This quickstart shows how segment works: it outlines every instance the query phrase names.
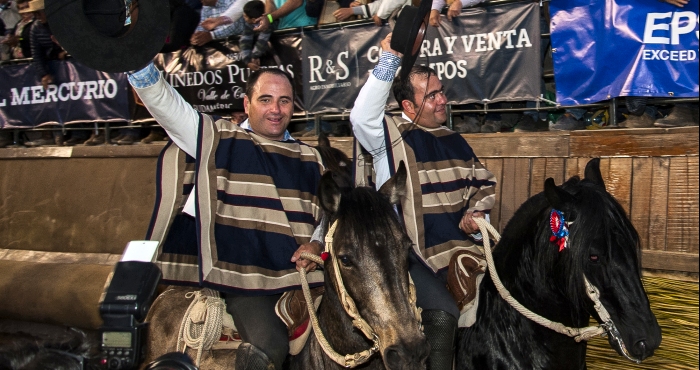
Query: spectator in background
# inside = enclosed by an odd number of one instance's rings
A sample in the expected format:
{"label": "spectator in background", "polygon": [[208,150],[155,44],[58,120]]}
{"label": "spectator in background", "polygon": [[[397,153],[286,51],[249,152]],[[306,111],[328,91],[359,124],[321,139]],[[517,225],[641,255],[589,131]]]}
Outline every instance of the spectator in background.
{"label": "spectator in background", "polygon": [[211,16],[206,19],[201,23],[201,27],[206,30],[211,31],[223,25],[229,24],[237,22],[242,18],[243,14],[243,8],[248,1],[255,1],[253,0],[234,0],[232,4],[222,13],[216,16]]}
{"label": "spectator in background", "polygon": [[463,8],[470,7],[478,4],[486,0],[433,0],[429,21],[430,25],[434,27],[438,27],[440,22],[440,14],[442,10],[445,5],[449,6],[446,16],[448,21],[452,21],[452,18],[458,16],[461,12]]}
{"label": "spectator in background", "polygon": [[177,51],[186,48],[190,45],[190,39],[200,21],[200,15],[198,9],[193,8],[194,4],[191,0],[170,0],[170,29],[169,34],[163,47],[160,52],[167,53]]}
{"label": "spectator in background", "polygon": [[[50,30],[44,10],[44,0],[31,0],[29,3],[30,10],[33,11],[36,21],[32,23],[30,34],[31,53],[33,58],[32,64],[41,82],[42,87],[46,90],[50,84],[54,84],[54,77],[49,62],[52,60],[64,60],[67,54],[56,41]],[[63,145],[63,138],[60,130],[53,130],[53,139],[50,131],[42,131],[42,138],[24,143],[25,145],[31,147],[54,144],[59,145]]]}
{"label": "spectator in background", "polygon": [[245,0],[201,0],[202,6],[200,17],[200,22],[190,40],[191,44],[197,46],[201,46],[213,40],[217,40],[224,39],[230,36],[243,34],[244,28],[244,20],[241,18],[231,23],[221,25],[211,30],[207,30],[203,27],[203,23],[208,19],[219,17],[235,3],[245,3]]}
{"label": "spectator in background", "polygon": [[[16,24],[20,21],[21,17],[18,11],[17,4],[10,0],[0,0],[0,27],[0,36],[0,40],[4,41],[8,36],[10,36]],[[0,46],[0,60],[8,60],[10,57],[9,46],[4,42]]]}
{"label": "spectator in background", "polygon": [[654,122],[654,126],[659,127],[668,127],[691,126],[699,126],[698,112],[699,112],[697,101],[695,104],[683,103],[675,104],[668,116],[657,120]]}
{"label": "spectator in background", "polygon": [[404,6],[413,4],[411,0],[377,0],[368,4],[363,4],[359,1],[355,1],[351,3],[349,8],[341,8],[335,11],[333,14],[337,21],[345,21],[351,18],[352,16],[357,15],[363,18],[372,18],[376,26],[381,26],[383,21],[388,19],[394,12],[396,12]]}
{"label": "spectator in background", "polygon": [[266,54],[269,49],[268,41],[269,41],[273,27],[269,27],[266,31],[255,32],[256,20],[264,14],[265,8],[265,4],[261,1],[254,0],[246,3],[243,9],[244,13],[243,17],[245,24],[243,35],[239,41],[241,57],[242,61],[252,70],[256,70],[260,68],[260,59],[262,55]]}
{"label": "spectator in background", "polygon": [[265,10],[266,14],[256,20],[257,25],[255,28],[256,31],[261,32],[265,31],[272,26],[275,21],[279,20],[278,29],[294,28],[308,26],[317,25],[318,19],[313,17],[309,17],[306,13],[306,4],[307,0],[266,0]]}
{"label": "spectator in background", "polygon": [[54,78],[48,61],[55,60],[63,60],[67,54],[55,40],[49,27],[44,9],[44,0],[31,0],[29,4],[34,14],[36,21],[32,25],[30,33],[30,41],[33,60],[32,64],[40,78],[42,86],[47,89],[48,85],[54,83]]}
{"label": "spectator in background", "polygon": [[14,59],[31,58],[31,44],[30,37],[31,25],[34,20],[34,15],[29,5],[29,0],[18,0],[17,6],[22,18],[16,25],[12,33],[5,38],[1,43],[8,45],[10,49],[10,58]]}
{"label": "spectator in background", "polygon": [[[5,60],[9,59],[9,55],[8,48],[5,44],[6,37],[10,37],[8,36],[2,36],[1,38],[0,36],[0,41],[2,41],[0,44],[0,60]],[[3,20],[1,18],[0,20],[0,35],[6,35],[6,28]]]}

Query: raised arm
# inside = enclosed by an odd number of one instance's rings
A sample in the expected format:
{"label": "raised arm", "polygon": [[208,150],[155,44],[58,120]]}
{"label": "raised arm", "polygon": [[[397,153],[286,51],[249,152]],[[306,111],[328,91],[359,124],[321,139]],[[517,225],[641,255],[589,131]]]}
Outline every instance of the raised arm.
{"label": "raised arm", "polygon": [[385,148],[385,135],[383,123],[386,104],[394,77],[401,61],[400,54],[390,48],[391,33],[382,41],[381,46],[384,51],[381,56],[378,64],[374,69],[359,94],[350,115],[350,120],[352,124],[354,135],[361,145],[373,155],[376,175],[375,182],[378,187],[390,177]]}
{"label": "raised arm", "polygon": [[252,1],[260,1],[258,0],[235,0],[231,6],[221,15],[227,17],[233,22],[235,22],[243,16],[243,8],[247,2]]}
{"label": "raised arm", "polygon": [[382,53],[378,64],[374,69],[360,92],[350,113],[350,118],[355,136],[367,150],[374,151],[384,148],[384,135],[383,122],[386,104],[394,77],[401,60],[397,52],[390,49],[391,33],[382,42]]}
{"label": "raised arm", "polygon": [[177,91],[162,78],[161,74],[151,62],[147,67],[128,76],[129,81],[150,113],[167,132],[176,145],[192,157],[196,157],[197,137],[198,127],[200,118],[199,113],[192,108]]}

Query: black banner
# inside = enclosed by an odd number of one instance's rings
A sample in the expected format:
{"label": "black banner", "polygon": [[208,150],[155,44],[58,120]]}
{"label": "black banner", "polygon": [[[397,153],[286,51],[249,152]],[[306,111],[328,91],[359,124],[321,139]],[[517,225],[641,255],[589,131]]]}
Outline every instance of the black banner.
{"label": "black banner", "polygon": [[[234,111],[243,110],[243,100],[246,82],[251,71],[241,60],[237,38],[222,43],[218,42],[209,43],[204,47],[193,47],[167,54],[159,54],[155,60],[156,66],[164,72],[164,77],[198,112],[227,115]],[[301,61],[299,50],[301,42],[301,34],[272,35],[271,42],[272,48],[261,60],[262,68],[280,68],[290,73],[295,78],[297,95],[302,92]],[[302,99],[297,96],[297,108],[302,111]]]}
{"label": "black banner", "polygon": [[[429,27],[416,63],[433,67],[445,87],[446,94],[451,104],[462,104],[484,102],[535,100],[539,95],[541,74],[540,53],[539,7],[537,3],[516,3],[484,8],[467,9],[450,23],[443,17],[440,28]],[[321,30],[306,33],[303,39],[304,98],[309,113],[338,112],[350,110],[359,90],[378,60],[380,40],[390,31],[388,25],[381,28],[371,25]]]}
{"label": "black banner", "polygon": [[360,89],[368,77],[370,72],[378,62],[381,51],[379,45],[381,40],[391,31],[388,25],[381,27],[371,24],[360,25],[333,29],[324,29],[306,33],[302,43],[302,51],[304,86],[304,101],[309,113],[341,112],[351,109]]}
{"label": "black banner", "polygon": [[120,73],[112,74],[93,70],[72,60],[67,61],[53,61],[50,66],[55,80],[45,91],[41,85],[39,77],[31,65],[19,65],[0,68],[0,128],[31,127],[43,124],[61,124],[97,121],[129,121],[127,93],[128,85],[126,75]]}

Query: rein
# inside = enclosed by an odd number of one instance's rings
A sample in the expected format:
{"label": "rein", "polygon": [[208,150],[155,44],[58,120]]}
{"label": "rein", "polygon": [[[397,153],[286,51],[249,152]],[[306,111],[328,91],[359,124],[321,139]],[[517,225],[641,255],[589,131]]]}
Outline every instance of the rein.
{"label": "rein", "polygon": [[561,323],[551,321],[531,311],[518,302],[503,285],[496,271],[491,250],[489,234],[493,236],[497,243],[500,239],[500,235],[491,224],[482,218],[473,218],[480,230],[483,236],[483,242],[489,273],[498,291],[500,296],[522,315],[538,324],[562,334],[573,337],[576,342],[585,341],[597,336],[603,336],[607,333],[617,342],[624,356],[629,360],[636,363],[641,363],[641,361],[632,357],[629,353],[621,337],[619,332],[607,311],[600,300],[600,295],[598,289],[588,281],[585,275],[583,275],[587,294],[593,302],[595,309],[603,323],[597,326],[592,326],[581,328],[574,328],[568,327]]}
{"label": "rein", "polygon": [[[325,241],[329,255],[332,260],[337,292],[346,313],[352,318],[353,326],[361,330],[365,336],[373,341],[373,346],[366,350],[353,354],[349,354],[344,356],[336,352],[327,341],[320,328],[311,296],[306,274],[306,270],[303,268],[299,271],[302,288],[304,294],[311,323],[317,339],[321,347],[328,357],[338,364],[347,368],[353,368],[367,362],[373,354],[379,351],[380,347],[380,341],[378,336],[367,322],[361,317],[353,300],[345,289],[338,265],[337,259],[333,257],[333,237],[338,223],[337,219],[332,225],[325,237]],[[421,321],[420,308],[416,307],[416,296],[415,287],[409,275],[409,303],[414,310],[414,313],[419,322]],[[312,261],[320,265],[324,263],[320,257],[311,253],[303,252],[301,257]]]}

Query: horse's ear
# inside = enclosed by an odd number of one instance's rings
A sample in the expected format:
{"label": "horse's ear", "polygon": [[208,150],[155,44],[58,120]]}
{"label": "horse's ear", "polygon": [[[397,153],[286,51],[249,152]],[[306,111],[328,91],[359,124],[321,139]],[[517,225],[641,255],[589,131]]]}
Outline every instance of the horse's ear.
{"label": "horse's ear", "polygon": [[318,146],[321,147],[331,147],[331,145],[330,141],[325,133],[323,131],[319,134],[318,141]]}
{"label": "horse's ear", "polygon": [[584,178],[604,188],[605,188],[605,184],[600,171],[600,158],[593,158],[586,165],[584,174]]}
{"label": "horse's ear", "polygon": [[326,171],[322,177],[319,186],[319,194],[320,204],[323,209],[330,214],[333,214],[337,212],[339,206],[341,195],[340,189],[333,177],[333,173],[330,171]]}
{"label": "horse's ear", "polygon": [[394,175],[388,181],[383,184],[379,190],[380,193],[388,197],[391,204],[399,204],[401,198],[406,195],[406,185],[407,171],[404,162],[400,160],[399,167]]}
{"label": "horse's ear", "polygon": [[547,199],[551,206],[556,209],[561,210],[565,208],[565,203],[573,202],[574,198],[572,195],[556,186],[552,178],[547,178],[545,182],[545,188],[544,192]]}

